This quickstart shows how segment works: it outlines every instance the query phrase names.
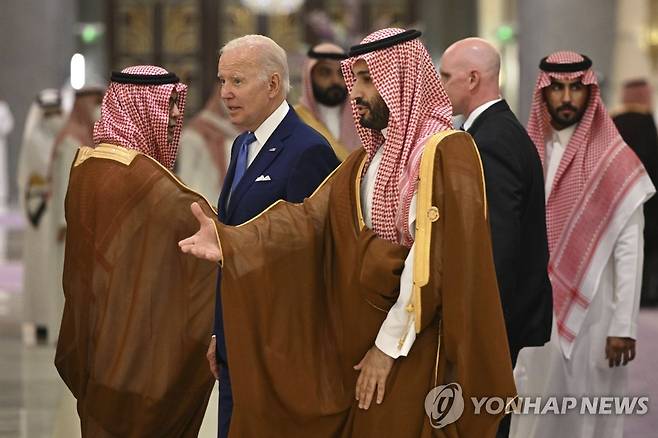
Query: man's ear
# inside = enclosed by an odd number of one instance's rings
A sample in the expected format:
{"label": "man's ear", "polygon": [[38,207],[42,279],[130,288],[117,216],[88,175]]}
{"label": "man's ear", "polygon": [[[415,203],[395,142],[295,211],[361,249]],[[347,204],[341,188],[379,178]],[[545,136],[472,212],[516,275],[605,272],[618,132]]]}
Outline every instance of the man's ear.
{"label": "man's ear", "polygon": [[268,84],[268,95],[271,99],[275,97],[281,92],[282,84],[282,80],[280,75],[277,71],[270,76]]}
{"label": "man's ear", "polygon": [[480,73],[474,70],[469,73],[468,80],[468,86],[469,90],[474,90],[478,85],[479,87],[480,78],[481,80]]}

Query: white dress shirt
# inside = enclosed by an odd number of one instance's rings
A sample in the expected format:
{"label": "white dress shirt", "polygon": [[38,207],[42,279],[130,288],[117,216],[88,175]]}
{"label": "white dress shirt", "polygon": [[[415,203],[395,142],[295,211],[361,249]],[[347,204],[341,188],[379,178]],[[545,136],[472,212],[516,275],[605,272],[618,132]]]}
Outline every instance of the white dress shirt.
{"label": "white dress shirt", "polygon": [[502,98],[498,98],[493,100],[486,102],[475,109],[470,113],[464,122],[462,126],[463,130],[468,130],[479,116],[490,107],[498,102],[502,101]]}
{"label": "white dress shirt", "polygon": [[[289,104],[284,100],[278,108],[269,115],[254,132],[256,140],[249,144],[248,149],[247,164],[247,168],[250,166],[264,145],[268,140],[272,134],[283,120],[289,111]],[[227,200],[227,205],[230,204],[232,194],[230,190]]]}
{"label": "white dress shirt", "polygon": [[249,145],[248,150],[248,156],[247,167],[250,166],[264,145],[268,140],[272,134],[283,120],[289,111],[289,104],[284,100],[278,108],[270,114],[270,115],[254,132],[256,140]]}
{"label": "white dress shirt", "polygon": [[552,189],[554,179],[562,157],[567,146],[576,128],[577,124],[575,124],[558,131],[554,129],[552,138],[547,141],[545,145],[545,158],[544,162],[545,170],[545,200],[547,201]]}
{"label": "white dress shirt", "polygon": [[[414,243],[409,252],[400,278],[400,293],[396,302],[389,311],[378,333],[375,344],[381,351],[393,358],[407,355],[416,337],[415,326],[415,314],[405,311],[412,298]],[[383,156],[383,148],[380,147],[373,158],[361,182],[361,205],[364,221],[367,227],[372,228],[372,212],[376,175]],[[409,209],[409,227],[411,234],[415,237],[416,199],[415,193]],[[385,130],[381,133],[385,135]]]}

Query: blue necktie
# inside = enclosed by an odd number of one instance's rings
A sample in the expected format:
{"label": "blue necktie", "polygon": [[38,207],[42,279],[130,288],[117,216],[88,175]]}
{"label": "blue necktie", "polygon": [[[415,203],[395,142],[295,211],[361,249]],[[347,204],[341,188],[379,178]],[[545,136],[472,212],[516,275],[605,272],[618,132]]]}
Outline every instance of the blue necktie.
{"label": "blue necktie", "polygon": [[237,158],[236,163],[235,171],[231,187],[231,194],[233,193],[246,171],[248,166],[248,148],[250,144],[256,141],[255,133],[249,131],[243,139],[240,145]]}

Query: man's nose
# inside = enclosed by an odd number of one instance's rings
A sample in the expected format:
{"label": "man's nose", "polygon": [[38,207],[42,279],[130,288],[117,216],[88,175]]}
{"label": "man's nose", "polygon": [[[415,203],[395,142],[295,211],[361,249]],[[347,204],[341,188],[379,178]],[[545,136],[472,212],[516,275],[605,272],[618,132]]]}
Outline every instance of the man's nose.
{"label": "man's nose", "polygon": [[335,72],[332,76],[331,79],[332,85],[335,85],[344,86],[345,84],[343,77],[339,72]]}
{"label": "man's nose", "polygon": [[230,85],[226,83],[221,86],[220,91],[220,98],[223,99],[227,99],[233,97],[233,93]]}
{"label": "man's nose", "polygon": [[172,112],[172,117],[177,118],[178,118],[182,115],[177,104],[174,104]]}
{"label": "man's nose", "polygon": [[350,98],[351,100],[355,100],[356,98],[363,97],[362,93],[359,87],[355,84],[352,89],[350,93]]}

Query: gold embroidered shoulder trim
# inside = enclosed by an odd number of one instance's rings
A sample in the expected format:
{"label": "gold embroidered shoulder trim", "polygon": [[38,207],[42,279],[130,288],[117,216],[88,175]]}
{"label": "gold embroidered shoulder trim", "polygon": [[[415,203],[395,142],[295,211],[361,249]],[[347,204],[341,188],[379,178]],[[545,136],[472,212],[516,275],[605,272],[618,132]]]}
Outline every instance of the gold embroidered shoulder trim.
{"label": "gold embroidered shoulder trim", "polygon": [[76,167],[85,161],[90,158],[98,158],[107,159],[119,162],[127,166],[130,165],[135,157],[140,154],[138,151],[125,148],[116,145],[106,144],[99,144],[97,147],[93,148],[85,146],[80,147],[73,167]]}
{"label": "gold embroidered shoulder trim", "polygon": [[218,210],[202,195],[195,190],[184,184],[178,177],[156,160],[151,157],[136,150],[126,148],[116,145],[103,143],[98,145],[94,148],[83,146],[79,148],[74,164],[74,168],[90,158],[96,158],[112,160],[123,164],[129,166],[135,158],[139,155],[143,156],[155,164],[172,177],[174,181],[182,187],[194,193],[203,198],[216,215]]}

